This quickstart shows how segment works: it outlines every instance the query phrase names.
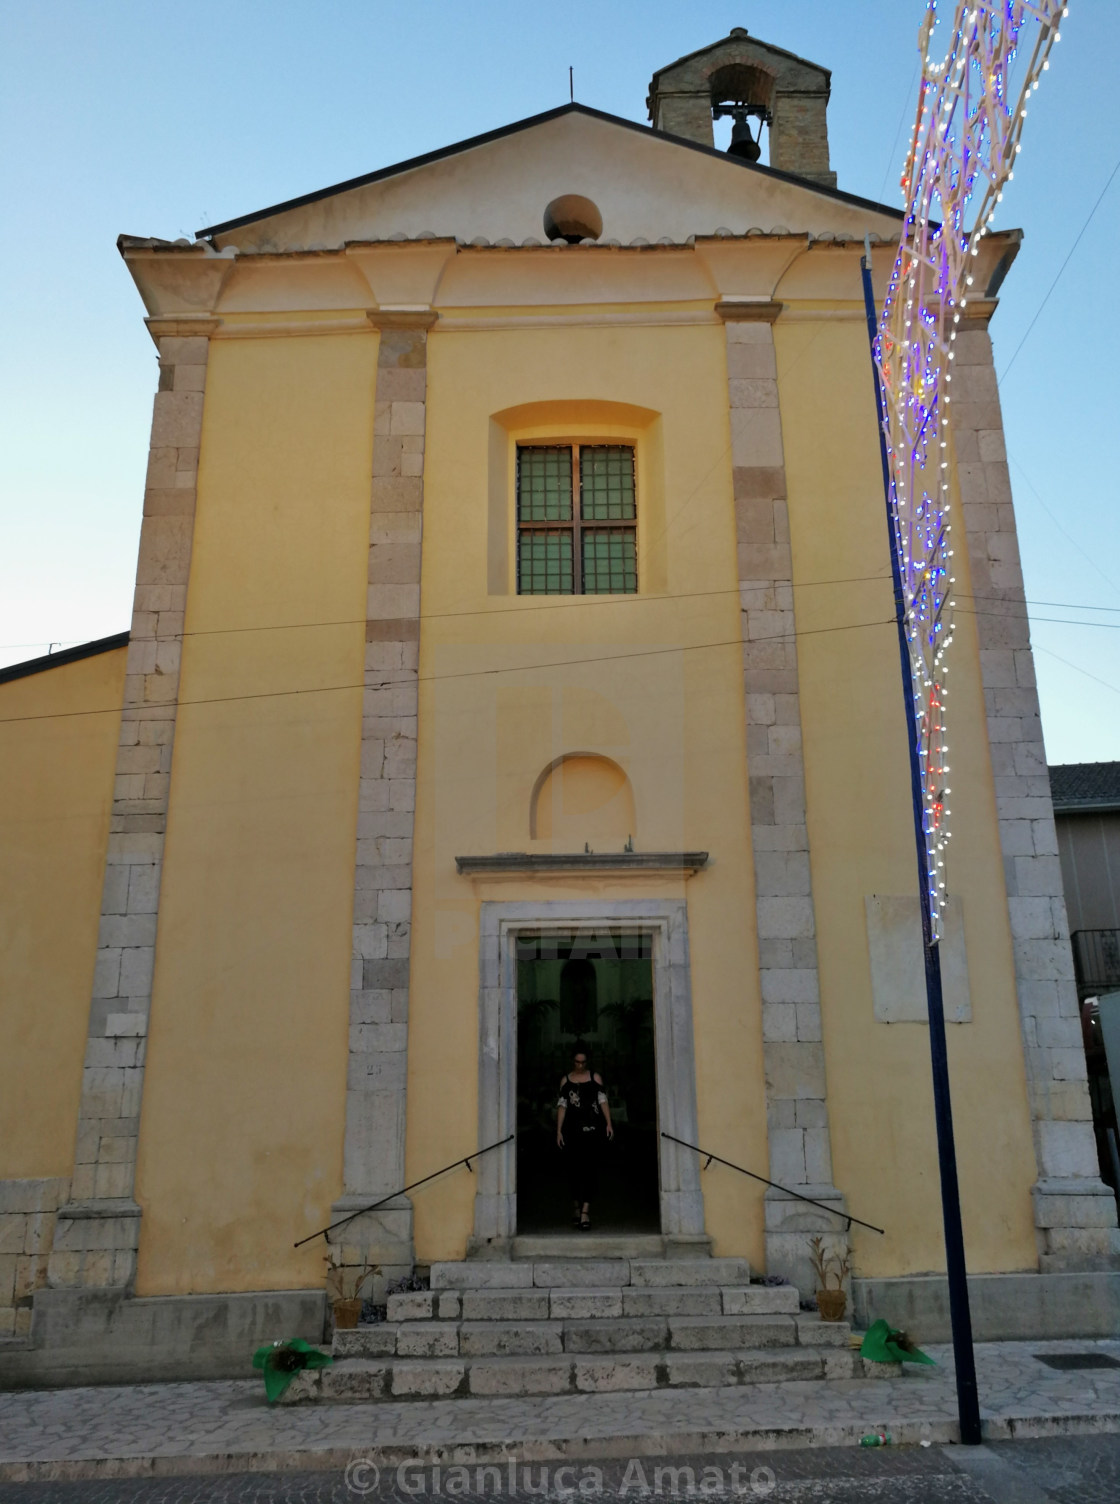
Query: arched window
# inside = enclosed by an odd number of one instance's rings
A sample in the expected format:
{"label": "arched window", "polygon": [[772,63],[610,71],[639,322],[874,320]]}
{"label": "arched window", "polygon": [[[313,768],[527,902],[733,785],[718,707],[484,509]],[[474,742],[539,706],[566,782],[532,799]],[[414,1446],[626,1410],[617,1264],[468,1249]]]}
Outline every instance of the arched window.
{"label": "arched window", "polygon": [[517,586],[519,594],[615,594],[637,592],[637,522],[634,449],[630,444],[568,443],[560,444],[522,444],[517,446]]}

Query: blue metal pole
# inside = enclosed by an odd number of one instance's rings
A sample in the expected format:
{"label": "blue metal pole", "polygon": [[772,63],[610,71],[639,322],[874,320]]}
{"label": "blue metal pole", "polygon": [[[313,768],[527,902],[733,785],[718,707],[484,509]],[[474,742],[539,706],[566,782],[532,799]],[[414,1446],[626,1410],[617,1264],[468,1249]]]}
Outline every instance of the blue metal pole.
{"label": "blue metal pole", "polygon": [[890,469],[883,423],[885,417],[880,379],[874,356],[878,322],[872,284],[869,253],[861,261],[863,285],[879,431],[880,447],[907,729],[918,869],[934,1101],[952,1334],[961,1442],[976,1446],[982,1441],[950,1092],[939,947],[933,936],[918,737],[910,659],[905,626],[906,613],[897,535],[891,507]]}

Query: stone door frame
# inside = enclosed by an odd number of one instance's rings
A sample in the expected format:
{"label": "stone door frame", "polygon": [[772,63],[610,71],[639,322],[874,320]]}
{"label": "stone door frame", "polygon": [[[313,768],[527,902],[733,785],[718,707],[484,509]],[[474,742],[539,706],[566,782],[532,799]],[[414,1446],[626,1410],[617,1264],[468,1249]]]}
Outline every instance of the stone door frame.
{"label": "stone door frame", "polygon": [[[516,1130],[517,995],[516,936],[526,931],[587,929],[599,932],[612,928],[648,933],[652,937],[655,1053],[659,1129],[697,1144],[697,1106],[687,907],[684,900],[638,899],[619,901],[552,901],[482,902],[480,917],[479,970],[479,1070],[478,1141],[480,1149],[504,1139]],[[516,1145],[514,1141],[481,1157],[475,1164],[478,1180],[472,1248],[478,1252],[503,1249],[516,1232]],[[659,1136],[660,1229],[664,1237],[703,1237],[704,1211],[698,1156]]]}

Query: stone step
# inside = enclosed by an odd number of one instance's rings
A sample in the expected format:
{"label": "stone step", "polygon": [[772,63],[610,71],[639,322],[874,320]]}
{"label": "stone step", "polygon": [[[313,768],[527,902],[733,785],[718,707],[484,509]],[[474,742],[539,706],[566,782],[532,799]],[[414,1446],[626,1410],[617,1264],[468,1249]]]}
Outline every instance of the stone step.
{"label": "stone step", "polygon": [[734,1348],[691,1351],[658,1350],[596,1354],[461,1356],[457,1358],[343,1358],[327,1369],[307,1370],[297,1376],[284,1397],[286,1404],[309,1400],[345,1403],[367,1400],[475,1396],[526,1396],[647,1390],[680,1387],[720,1387],[792,1381],[853,1378],[862,1366],[856,1354],[848,1348]]}
{"label": "stone step", "polygon": [[527,1235],[514,1237],[511,1244],[512,1257],[516,1260],[533,1260],[621,1258],[629,1259],[710,1257],[712,1249],[712,1239],[707,1236],[680,1236],[653,1234],[586,1234],[574,1232],[560,1235]]}
{"label": "stone step", "polygon": [[574,1349],[565,1347],[564,1322],[548,1320],[539,1322],[465,1321],[459,1327],[459,1350],[461,1355],[474,1357],[491,1356],[555,1356]]}
{"label": "stone step", "polygon": [[796,1321],[790,1315],[759,1316],[714,1316],[682,1316],[669,1318],[670,1345],[673,1349],[695,1351],[711,1349],[776,1347],[798,1345]]}
{"label": "stone step", "polygon": [[606,1354],[660,1351],[680,1352],[808,1346],[846,1349],[850,1329],[846,1323],[823,1323],[816,1317],[779,1313],[764,1315],[661,1315],[625,1316],[618,1312],[609,1317],[576,1313],[545,1319],[387,1322],[335,1333],[333,1352],[338,1359],[438,1358],[499,1356],[540,1357],[567,1354]]}
{"label": "stone step", "polygon": [[598,1287],[629,1285],[660,1288],[670,1286],[727,1286],[750,1283],[750,1266],[746,1259],[729,1257],[661,1258],[604,1257],[591,1260],[560,1259],[474,1260],[432,1263],[429,1280],[432,1290],[530,1289],[587,1284]]}
{"label": "stone step", "polygon": [[793,1286],[605,1286],[569,1287],[411,1292],[388,1297],[387,1316],[390,1322],[441,1320],[540,1320],[560,1318],[671,1316],[694,1316],[798,1314],[799,1294]]}
{"label": "stone step", "polygon": [[[845,1321],[841,1322],[823,1321],[817,1312],[799,1312],[795,1319],[798,1330],[798,1341],[802,1346],[823,1347],[850,1347],[851,1325]],[[873,1369],[880,1371],[888,1367],[895,1368],[893,1364],[871,1364]]]}
{"label": "stone step", "polygon": [[630,1283],[635,1286],[650,1287],[715,1285],[719,1286],[748,1285],[751,1277],[750,1265],[746,1259],[728,1257],[711,1259],[658,1260],[630,1260]]}

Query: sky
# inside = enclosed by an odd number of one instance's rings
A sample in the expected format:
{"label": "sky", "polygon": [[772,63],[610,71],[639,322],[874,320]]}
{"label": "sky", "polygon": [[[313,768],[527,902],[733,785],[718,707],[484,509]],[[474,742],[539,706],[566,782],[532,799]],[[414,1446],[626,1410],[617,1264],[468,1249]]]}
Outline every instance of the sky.
{"label": "sky", "polygon": [[[833,70],[829,141],[840,188],[893,204],[917,95],[917,36],[924,0],[795,0],[681,5],[674,0],[569,0],[561,6],[347,0],[195,0],[184,6],[146,0],[0,0],[0,298],[0,666],[128,628],[157,362],[138,297],[114,244],[120,232],[173,238],[537,113],[566,101],[571,64],[577,101],[645,123],[647,83],[655,70],[737,27]],[[992,324],[1034,644],[1049,762],[1120,760],[1120,529],[1116,521],[1116,351],[1120,308],[1105,270],[1120,224],[1119,146],[1112,108],[1120,22],[1117,0],[1072,0],[1050,71],[1031,103],[1020,163],[994,228],[1022,227],[1026,236]]]}

